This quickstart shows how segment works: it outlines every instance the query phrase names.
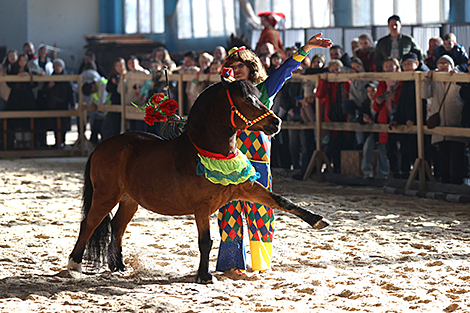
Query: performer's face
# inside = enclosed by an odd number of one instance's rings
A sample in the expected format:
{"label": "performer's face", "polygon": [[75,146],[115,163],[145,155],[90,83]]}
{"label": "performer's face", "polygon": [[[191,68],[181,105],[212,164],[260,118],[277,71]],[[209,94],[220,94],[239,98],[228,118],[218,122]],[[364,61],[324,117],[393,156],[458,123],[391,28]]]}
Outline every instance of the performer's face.
{"label": "performer's face", "polygon": [[242,62],[234,62],[230,67],[233,69],[234,73],[234,78],[237,80],[249,80],[250,69]]}

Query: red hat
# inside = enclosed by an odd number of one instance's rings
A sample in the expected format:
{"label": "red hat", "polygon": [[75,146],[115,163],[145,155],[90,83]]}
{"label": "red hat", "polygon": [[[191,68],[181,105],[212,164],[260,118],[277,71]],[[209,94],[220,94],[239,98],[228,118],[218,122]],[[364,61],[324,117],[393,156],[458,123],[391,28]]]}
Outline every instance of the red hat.
{"label": "red hat", "polygon": [[258,15],[260,17],[265,17],[270,21],[273,26],[275,26],[279,20],[287,18],[285,16],[285,14],[278,12],[266,11],[262,11],[264,12],[259,12]]}

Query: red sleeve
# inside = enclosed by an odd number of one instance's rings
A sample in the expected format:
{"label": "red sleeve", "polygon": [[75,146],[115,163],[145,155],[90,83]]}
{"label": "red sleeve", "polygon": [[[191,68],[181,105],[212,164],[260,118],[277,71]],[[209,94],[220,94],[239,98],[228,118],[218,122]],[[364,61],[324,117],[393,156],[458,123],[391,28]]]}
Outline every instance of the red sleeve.
{"label": "red sleeve", "polygon": [[316,97],[322,100],[327,96],[328,92],[328,81],[326,81],[322,79],[320,79],[319,82],[315,95],[316,95]]}
{"label": "red sleeve", "polygon": [[349,80],[348,82],[344,82],[343,85],[345,89],[347,97],[347,99],[349,99],[349,95],[351,82]]}
{"label": "red sleeve", "polygon": [[380,81],[378,86],[377,89],[376,95],[374,100],[373,107],[374,111],[379,112],[383,106],[385,102],[379,105],[376,100],[378,97],[385,93],[387,89],[385,81]]}

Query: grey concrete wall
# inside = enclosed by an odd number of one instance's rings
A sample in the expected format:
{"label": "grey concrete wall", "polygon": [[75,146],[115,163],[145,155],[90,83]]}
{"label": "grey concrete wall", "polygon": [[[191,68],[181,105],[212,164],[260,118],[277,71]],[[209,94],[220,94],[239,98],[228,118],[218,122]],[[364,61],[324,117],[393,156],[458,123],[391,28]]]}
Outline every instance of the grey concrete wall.
{"label": "grey concrete wall", "polygon": [[6,46],[7,50],[16,49],[21,53],[23,44],[29,39],[29,25],[28,20],[29,0],[0,0],[0,46]]}
{"label": "grey concrete wall", "polygon": [[99,33],[99,21],[100,17],[99,8],[99,0],[33,0],[29,2],[30,40],[37,46],[42,43],[50,45],[55,45],[59,48],[63,49],[63,52],[59,52],[57,56],[64,60],[69,73],[78,69],[83,57],[86,41],[84,37],[85,34]]}

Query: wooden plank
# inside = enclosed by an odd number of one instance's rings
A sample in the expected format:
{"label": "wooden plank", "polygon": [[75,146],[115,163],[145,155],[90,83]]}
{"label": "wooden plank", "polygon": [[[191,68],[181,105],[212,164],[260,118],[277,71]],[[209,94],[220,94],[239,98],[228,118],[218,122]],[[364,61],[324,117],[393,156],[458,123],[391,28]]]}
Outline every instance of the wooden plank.
{"label": "wooden plank", "polygon": [[80,116],[80,112],[76,110],[61,110],[53,111],[50,110],[46,111],[0,111],[0,119],[24,118],[29,118],[33,117],[36,118],[59,117],[71,117],[76,116],[76,117]]}
{"label": "wooden plank", "polygon": [[[387,124],[372,124],[362,125],[358,123],[325,122],[322,122],[322,129],[325,130],[352,131],[375,132],[401,133],[408,134],[417,134],[417,126],[398,125],[396,128],[390,129]],[[437,127],[433,129],[428,129],[425,125],[422,132],[425,134],[435,134],[449,136],[470,137],[470,128],[448,127]],[[309,123],[283,122],[281,126],[284,129],[315,129],[315,124]]]}
{"label": "wooden plank", "polygon": [[79,81],[81,77],[81,75],[62,75],[44,76],[36,75],[28,76],[9,75],[5,76],[0,76],[0,82],[4,81],[7,82],[30,82],[31,80],[35,82],[46,82],[53,81],[58,82]]}

